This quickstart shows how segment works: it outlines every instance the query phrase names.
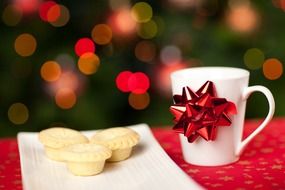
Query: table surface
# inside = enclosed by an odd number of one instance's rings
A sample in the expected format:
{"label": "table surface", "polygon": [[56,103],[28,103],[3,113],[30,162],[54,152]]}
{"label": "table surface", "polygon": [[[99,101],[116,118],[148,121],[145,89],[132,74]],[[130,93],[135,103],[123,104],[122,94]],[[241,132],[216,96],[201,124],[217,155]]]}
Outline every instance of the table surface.
{"label": "table surface", "polygon": [[[238,162],[229,165],[216,167],[204,167],[187,164],[183,159],[180,146],[178,135],[173,132],[170,127],[166,128],[153,128],[152,131],[158,141],[170,157],[176,163],[181,167],[183,171],[204,187],[208,189],[218,189],[222,190],[227,189],[239,190],[252,189],[268,189],[285,190],[285,118],[275,118],[247,147]],[[21,190],[22,186],[20,164],[17,142],[15,138],[7,138],[3,139],[0,139],[0,190]],[[248,120],[245,124],[245,129],[244,134],[245,136],[252,132],[261,122],[260,120]]]}

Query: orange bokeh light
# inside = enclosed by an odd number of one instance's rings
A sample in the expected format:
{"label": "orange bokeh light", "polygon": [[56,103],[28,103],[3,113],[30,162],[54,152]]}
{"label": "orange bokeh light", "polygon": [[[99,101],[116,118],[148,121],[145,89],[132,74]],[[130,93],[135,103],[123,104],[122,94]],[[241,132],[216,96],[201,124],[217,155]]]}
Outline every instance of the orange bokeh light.
{"label": "orange bokeh light", "polygon": [[35,52],[37,45],[36,39],[31,34],[26,33],[19,35],[16,39],[14,45],[15,50],[19,55],[24,57],[29,56],[30,56]]}
{"label": "orange bokeh light", "polygon": [[91,35],[92,35],[92,39],[96,42],[95,43],[102,45],[108,44],[111,41],[112,37],[112,31],[110,27],[108,25],[104,24],[100,24],[96,25],[93,29]]}
{"label": "orange bokeh light", "polygon": [[47,13],[47,21],[49,22],[53,22],[57,20],[60,16],[61,14],[61,10],[59,5],[57,4],[52,5],[48,10]]}
{"label": "orange bokeh light", "polygon": [[63,109],[68,109],[72,108],[75,104],[77,99],[75,92],[71,89],[67,88],[60,88],[56,93],[55,97],[55,101],[57,105],[58,106]]}
{"label": "orange bokeh light", "polygon": [[137,25],[135,21],[132,17],[131,15],[131,11],[127,8],[123,8],[115,12],[114,13],[110,18],[109,22],[112,29],[115,34],[122,35],[126,35],[134,33],[136,31]]}
{"label": "orange bokeh light", "polygon": [[68,8],[62,5],[59,5],[60,13],[59,15],[54,21],[50,22],[51,25],[55,27],[60,27],[65,26],[68,22],[70,18],[70,14],[68,9],[66,9]]}
{"label": "orange bokeh light", "polygon": [[41,4],[38,11],[39,11],[39,14],[40,18],[44,21],[48,21],[48,13],[52,6],[53,8],[53,6],[57,4],[53,1],[46,1],[42,3]]}
{"label": "orange bokeh light", "polygon": [[20,9],[14,5],[7,5],[3,11],[2,16],[3,21],[6,25],[10,26],[14,26],[18,24],[20,21],[22,17],[22,13],[23,14],[21,9]]}
{"label": "orange bokeh light", "polygon": [[57,62],[53,61],[49,61],[45,62],[41,67],[41,71],[40,69],[41,76],[44,80],[48,82],[52,82],[58,80],[60,78],[61,72],[61,68],[59,64]]}
{"label": "orange bokeh light", "polygon": [[241,4],[234,7],[229,11],[227,15],[226,20],[230,28],[234,31],[243,33],[247,33],[252,31],[257,28],[257,27],[259,23],[259,16],[255,10],[250,6],[246,4]]}
{"label": "orange bokeh light", "polygon": [[268,59],[264,62],[263,67],[263,73],[266,78],[270,80],[275,80],[281,77],[283,73],[283,66],[281,62],[277,59],[273,58],[269,59]]}
{"label": "orange bokeh light", "polygon": [[142,94],[140,94],[130,93],[128,99],[130,106],[137,110],[142,110],[146,108],[146,106],[147,108],[150,102],[150,98],[148,93],[146,92]]}
{"label": "orange bokeh light", "polygon": [[154,43],[150,41],[142,41],[138,43],[135,48],[135,54],[136,58],[140,60],[140,61],[147,62],[151,62],[154,58],[156,54],[156,47]]}
{"label": "orange bokeh light", "polygon": [[54,96],[59,89],[66,88],[70,89],[77,93],[81,90],[83,82],[79,77],[74,71],[67,71],[63,70],[58,80],[57,80],[53,82],[49,83],[48,88],[50,95]]}
{"label": "orange bokeh light", "polygon": [[89,52],[87,53],[83,53],[85,54],[81,55],[78,61],[78,67],[80,71],[84,74],[89,75],[93,74],[97,71],[100,64],[100,60],[98,56],[96,54]]}

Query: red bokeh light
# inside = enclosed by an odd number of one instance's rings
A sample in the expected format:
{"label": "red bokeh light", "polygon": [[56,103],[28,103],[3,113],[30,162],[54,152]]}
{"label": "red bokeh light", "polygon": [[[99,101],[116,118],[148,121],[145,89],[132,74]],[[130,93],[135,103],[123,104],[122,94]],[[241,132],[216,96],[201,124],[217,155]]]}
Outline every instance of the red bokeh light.
{"label": "red bokeh light", "polygon": [[137,72],[133,73],[129,71],[124,71],[120,73],[119,74],[116,79],[116,84],[118,89],[123,92],[131,92],[135,94],[142,94],[146,92],[149,89],[150,85],[150,81],[148,76],[142,72]]}
{"label": "red bokeh light", "polygon": [[39,14],[40,18],[44,21],[48,21],[48,13],[51,8],[56,5],[58,5],[53,1],[46,1],[42,3],[41,4],[39,8]]}
{"label": "red bokeh light", "polygon": [[156,84],[155,84],[158,90],[158,92],[167,97],[171,95],[171,82],[170,77],[171,73],[178,70],[187,68],[188,66],[187,64],[182,62],[177,62],[179,63],[174,63],[166,65],[164,64],[159,67],[156,74]]}
{"label": "red bokeh light", "polygon": [[37,11],[40,5],[41,1],[42,0],[14,0],[14,3],[15,7],[16,7],[23,11],[23,13],[28,13],[26,14],[32,13]]}
{"label": "red bokeh light", "polygon": [[48,22],[54,22],[60,17],[61,13],[60,10],[61,12],[60,6],[57,4],[49,8],[47,15],[47,18]]}
{"label": "red bokeh light", "polygon": [[141,72],[137,72],[132,74],[128,81],[128,85],[129,89],[132,93],[138,94],[142,94],[146,92],[149,88],[150,86],[150,82],[149,77],[145,74]]}
{"label": "red bokeh light", "polygon": [[128,71],[122,71],[124,72],[120,72],[116,78],[116,85],[119,90],[123,92],[130,92],[129,85],[128,87],[128,82],[130,78],[133,74],[132,72]]}
{"label": "red bokeh light", "polygon": [[79,56],[84,55],[82,54],[90,52],[94,53],[95,51],[95,45],[93,41],[91,39],[87,38],[82,38],[78,40],[75,45],[75,53]]}

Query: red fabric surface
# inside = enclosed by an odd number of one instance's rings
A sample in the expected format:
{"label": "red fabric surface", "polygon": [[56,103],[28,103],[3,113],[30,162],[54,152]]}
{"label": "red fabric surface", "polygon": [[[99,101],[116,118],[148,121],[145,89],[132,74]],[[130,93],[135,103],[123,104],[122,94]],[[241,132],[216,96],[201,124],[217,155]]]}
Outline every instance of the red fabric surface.
{"label": "red fabric surface", "polygon": [[[172,159],[190,176],[196,181],[207,189],[228,190],[239,190],[256,189],[269,190],[273,189],[280,190],[284,190],[285,188],[285,119],[274,119],[268,126],[249,143],[238,162],[229,165],[216,167],[204,167],[187,164],[183,159],[178,136],[174,134],[170,129],[154,129],[153,132],[158,141]],[[253,121],[247,121],[244,134],[245,137],[256,128],[261,122],[252,120]]]}
{"label": "red fabric surface", "polygon": [[[239,161],[231,165],[216,167],[201,167],[188,164],[183,160],[178,136],[169,128],[152,128],[154,135],[170,157],[190,176],[200,184],[208,189],[218,189],[222,190],[227,189],[236,190],[255,189],[270,190],[268,189],[285,190],[285,185],[285,119],[274,119],[246,148]],[[22,186],[19,156],[16,139],[0,139],[0,190],[21,190]],[[245,135],[249,134],[261,121],[246,121]]]}

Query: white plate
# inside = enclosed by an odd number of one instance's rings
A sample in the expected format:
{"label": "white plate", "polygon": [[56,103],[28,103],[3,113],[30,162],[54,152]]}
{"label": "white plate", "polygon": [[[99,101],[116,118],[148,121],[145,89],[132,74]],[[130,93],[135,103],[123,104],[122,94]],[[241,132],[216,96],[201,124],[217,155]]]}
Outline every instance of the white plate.
{"label": "white plate", "polygon": [[[135,190],[139,189],[144,190],[190,190],[203,189],[180,169],[168,156],[160,146],[153,136],[149,128],[146,124],[141,124],[137,125],[129,126],[140,134],[141,138],[140,143],[134,148],[132,156],[127,160],[115,163],[106,163],[105,167],[102,173],[94,176],[86,177],[73,176],[67,169],[65,164],[63,163],[50,160],[45,156],[42,144],[38,141],[38,133],[34,133],[22,132],[18,134],[18,143],[20,155],[23,184],[24,190],[109,190]],[[89,137],[97,131],[85,131],[84,134]]]}

